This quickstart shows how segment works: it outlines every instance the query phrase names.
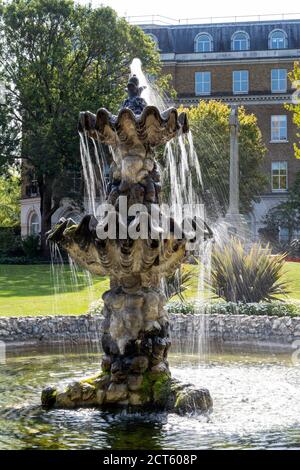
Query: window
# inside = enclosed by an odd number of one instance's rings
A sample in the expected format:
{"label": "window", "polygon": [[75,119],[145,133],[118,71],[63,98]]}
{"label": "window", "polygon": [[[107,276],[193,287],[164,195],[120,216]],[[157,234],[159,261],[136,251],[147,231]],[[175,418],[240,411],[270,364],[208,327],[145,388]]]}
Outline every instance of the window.
{"label": "window", "polygon": [[281,30],[275,30],[270,33],[269,38],[269,49],[282,49],[287,48],[288,43],[287,38],[287,36],[285,32]]}
{"label": "window", "polygon": [[158,39],[154,34],[150,33],[147,34],[156,45],[157,49],[159,48],[159,43]]}
{"label": "window", "polygon": [[287,140],[287,116],[285,115],[275,115],[271,116],[271,141],[276,142],[288,141]]}
{"label": "window", "polygon": [[240,51],[249,50],[250,46],[250,40],[249,36],[246,32],[240,31],[233,33],[233,35],[231,41],[231,49],[234,51]]}
{"label": "window", "polygon": [[285,69],[272,69],[271,72],[271,89],[273,93],[286,92],[287,90],[287,70]]}
{"label": "window", "polygon": [[195,52],[212,52],[213,48],[213,41],[211,36],[207,33],[201,33],[196,36],[194,43],[194,48]]}
{"label": "window", "polygon": [[282,242],[288,242],[290,237],[290,232],[288,228],[279,226],[279,240]]}
{"label": "window", "polygon": [[206,71],[208,72],[196,72],[195,75],[195,94],[198,95],[209,95],[211,92],[211,72]]}
{"label": "window", "polygon": [[241,93],[248,93],[249,89],[249,73],[246,69],[241,71],[234,71],[233,74],[233,92],[238,94]]}
{"label": "window", "polygon": [[278,161],[276,162],[272,162],[272,191],[275,192],[286,191],[288,186],[287,183],[287,162],[285,161]]}
{"label": "window", "polygon": [[31,215],[30,219],[29,228],[29,234],[32,235],[38,235],[39,233],[39,220],[37,215],[35,212]]}

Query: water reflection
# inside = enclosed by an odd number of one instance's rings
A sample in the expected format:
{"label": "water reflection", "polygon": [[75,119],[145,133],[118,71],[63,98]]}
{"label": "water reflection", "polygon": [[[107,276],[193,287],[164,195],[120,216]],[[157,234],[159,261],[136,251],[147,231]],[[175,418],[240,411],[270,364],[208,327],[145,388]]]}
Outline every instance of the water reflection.
{"label": "water reflection", "polygon": [[237,351],[233,349],[226,351],[215,350],[205,362],[198,355],[184,354],[173,351],[170,358],[173,375],[182,380],[209,387],[214,400],[214,412],[208,416],[195,415],[182,417],[172,414],[109,412],[92,409],[43,411],[39,405],[40,392],[44,385],[61,381],[66,383],[72,379],[82,377],[83,369],[89,375],[99,368],[100,354],[91,349],[87,351],[86,345],[81,352],[75,354],[76,346],[63,357],[53,346],[49,355],[49,351],[15,351],[9,352],[7,363],[0,366],[0,449],[7,449],[159,449],[230,448],[300,448],[300,402],[298,382],[299,369],[291,364],[290,355],[279,351],[257,353],[249,350]]}

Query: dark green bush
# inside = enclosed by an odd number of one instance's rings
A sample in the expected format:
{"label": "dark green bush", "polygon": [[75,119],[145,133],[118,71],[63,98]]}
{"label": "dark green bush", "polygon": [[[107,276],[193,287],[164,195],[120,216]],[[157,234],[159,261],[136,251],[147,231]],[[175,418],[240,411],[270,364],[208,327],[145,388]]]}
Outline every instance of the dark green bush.
{"label": "dark green bush", "polygon": [[34,259],[40,256],[40,237],[37,235],[30,235],[25,238],[22,239],[22,244],[23,250],[27,258]]}
{"label": "dark green bush", "polygon": [[283,269],[286,255],[273,255],[269,246],[264,247],[257,242],[249,247],[241,243],[240,240],[232,238],[225,244],[221,246],[217,245],[213,248],[211,264],[211,278],[207,279],[207,284],[216,297],[220,297],[229,302],[257,303],[256,302],[277,300],[277,295],[285,295],[288,293],[287,288],[287,283],[282,281]]}
{"label": "dark green bush", "polygon": [[20,232],[20,227],[0,227],[0,256],[22,256],[24,253],[22,247],[22,242]]}
{"label": "dark green bush", "polygon": [[290,316],[292,317],[300,315],[300,305],[292,303],[274,302],[270,303],[266,302],[260,303],[245,303],[223,302],[209,303],[202,305],[197,305],[197,303],[189,303],[183,304],[180,302],[169,302],[167,305],[167,309],[170,313],[193,314],[201,313],[204,314],[240,315],[277,316],[281,317],[284,316]]}

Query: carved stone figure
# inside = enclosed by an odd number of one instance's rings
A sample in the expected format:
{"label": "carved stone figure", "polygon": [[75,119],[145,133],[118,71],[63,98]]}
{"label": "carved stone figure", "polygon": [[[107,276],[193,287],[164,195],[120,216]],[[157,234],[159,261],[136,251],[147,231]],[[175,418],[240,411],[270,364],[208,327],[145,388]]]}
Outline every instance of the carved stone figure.
{"label": "carved stone figure", "polygon": [[[139,407],[156,407],[180,411],[191,411],[193,407],[203,410],[209,410],[213,404],[207,389],[195,390],[190,386],[184,386],[171,379],[167,356],[170,344],[168,316],[164,308],[165,299],[160,287],[162,277],[172,273],[180,264],[185,254],[185,247],[188,240],[186,234],[179,240],[175,235],[175,221],[170,221],[171,232],[168,240],[162,237],[162,228],[151,219],[151,207],[160,201],[160,177],[153,150],[157,145],[165,143],[177,135],[188,131],[188,124],[185,112],[178,115],[176,108],[171,108],[162,113],[154,106],[148,106],[140,96],[141,90],[137,77],[133,75],[128,82],[128,96],[116,117],[104,109],[99,109],[96,115],[89,112],[80,113],[79,132],[90,138],[111,146],[114,153],[114,160],[111,166],[107,200],[113,206],[115,211],[99,222],[94,216],[86,215],[78,226],[71,220],[63,220],[49,233],[49,241],[61,245],[79,265],[93,273],[110,277],[110,289],[104,295],[102,348],[104,352],[101,372],[96,376],[70,385],[67,390],[59,391],[55,388],[46,388],[42,394],[42,402],[45,406],[68,407],[99,405],[104,406],[113,405]],[[143,204],[146,209],[133,217],[122,218],[120,207],[122,203],[121,197],[125,198],[129,209],[134,204]],[[113,217],[118,228],[115,239],[99,237],[99,233],[105,232],[109,217]],[[130,228],[142,225],[142,220],[148,221],[149,231],[144,239],[131,237]],[[125,232],[125,237],[120,235],[121,229]],[[210,236],[207,230],[204,235]]]}

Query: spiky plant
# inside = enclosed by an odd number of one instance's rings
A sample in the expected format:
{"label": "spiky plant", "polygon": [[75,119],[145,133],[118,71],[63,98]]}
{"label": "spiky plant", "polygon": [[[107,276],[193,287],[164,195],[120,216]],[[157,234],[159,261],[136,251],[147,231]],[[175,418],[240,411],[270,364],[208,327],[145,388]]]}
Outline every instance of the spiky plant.
{"label": "spiky plant", "polygon": [[278,300],[276,296],[281,295],[286,295],[288,286],[286,282],[282,281],[283,267],[286,255],[284,254],[273,256],[269,246],[264,247],[258,243],[254,244],[249,248],[242,244],[240,240],[233,238],[223,246],[215,246],[213,250],[211,264],[211,278],[207,280],[210,288],[216,296],[223,298],[227,301],[249,303],[264,301]]}
{"label": "spiky plant", "polygon": [[183,294],[189,287],[194,274],[192,271],[188,270],[183,271],[179,268],[172,274],[165,279],[165,284],[164,286],[165,294],[168,300],[175,296],[178,296],[181,302],[185,304],[185,299]]}

